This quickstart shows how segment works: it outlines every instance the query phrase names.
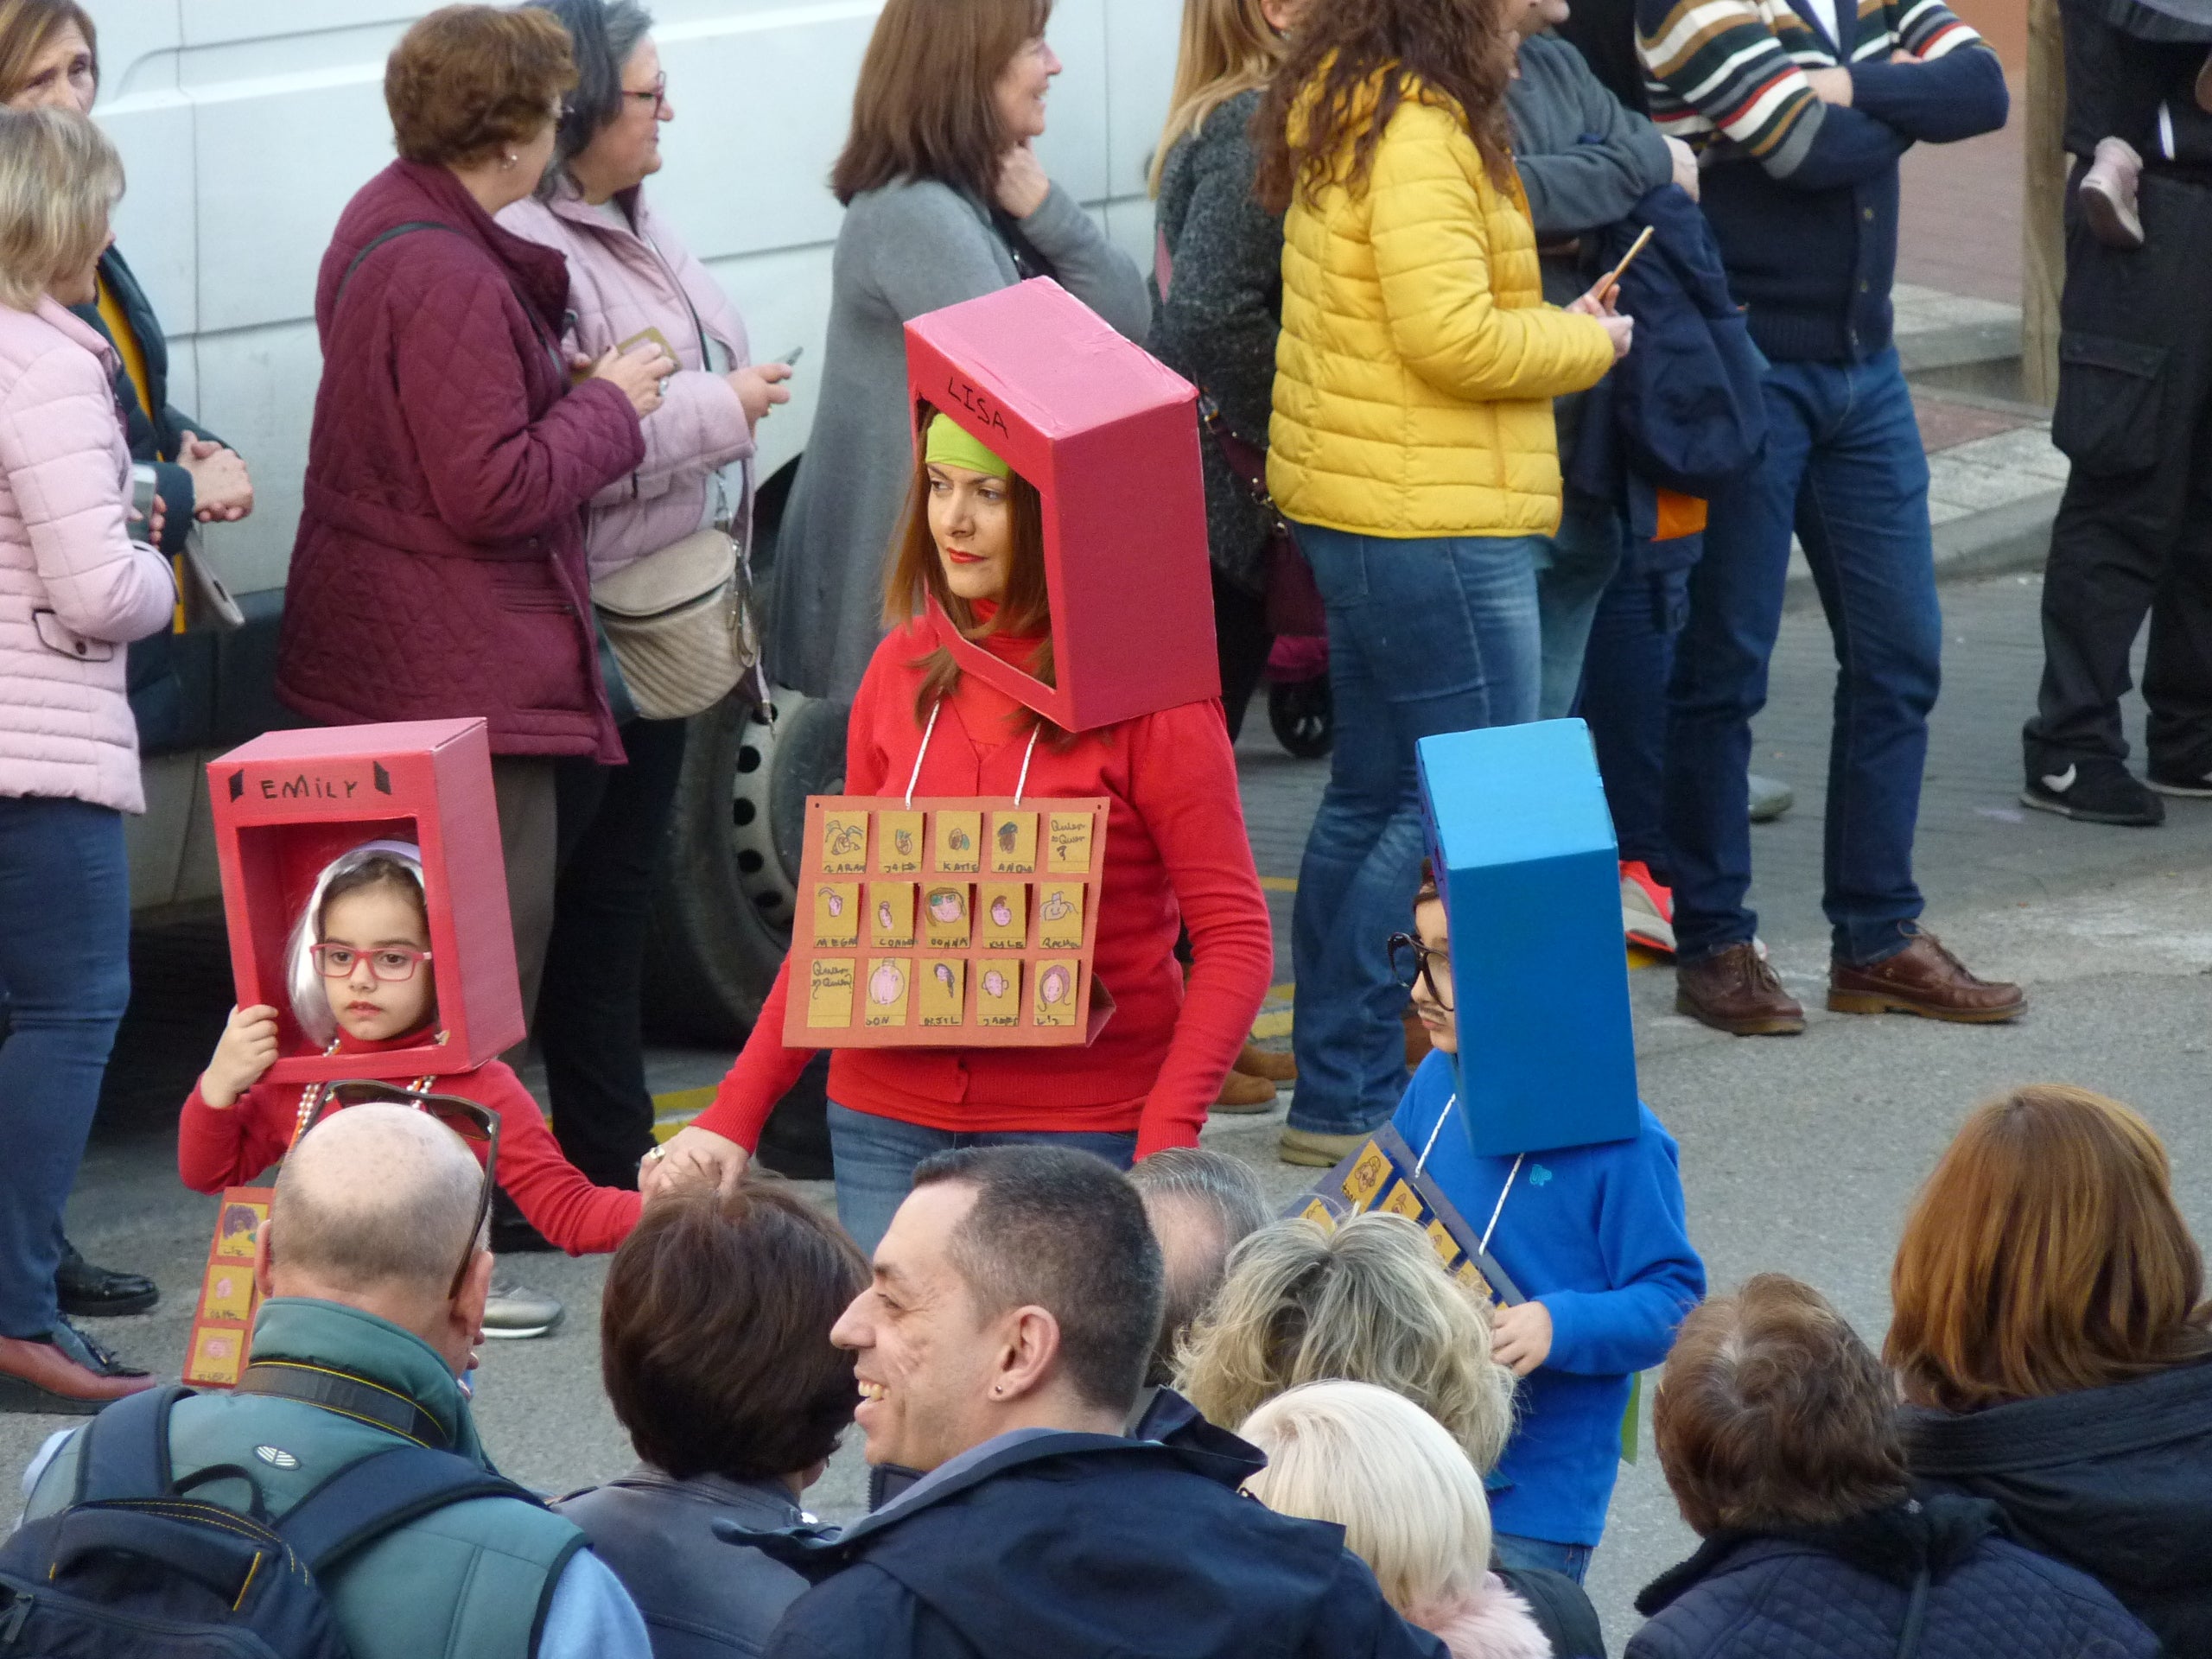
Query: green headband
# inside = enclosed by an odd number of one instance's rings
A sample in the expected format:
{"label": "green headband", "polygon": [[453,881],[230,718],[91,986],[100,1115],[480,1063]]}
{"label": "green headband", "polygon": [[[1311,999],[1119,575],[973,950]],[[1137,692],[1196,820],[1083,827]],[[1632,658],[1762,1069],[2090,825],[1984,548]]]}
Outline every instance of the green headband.
{"label": "green headband", "polygon": [[925,461],[929,463],[946,465],[1002,479],[1011,479],[1014,474],[1008,464],[943,412],[936,415],[926,430]]}

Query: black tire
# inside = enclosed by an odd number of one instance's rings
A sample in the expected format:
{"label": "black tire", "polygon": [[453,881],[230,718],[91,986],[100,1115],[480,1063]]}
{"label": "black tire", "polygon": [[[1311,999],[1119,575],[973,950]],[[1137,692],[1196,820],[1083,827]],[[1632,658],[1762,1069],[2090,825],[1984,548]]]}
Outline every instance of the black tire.
{"label": "black tire", "polygon": [[1269,685],[1268,694],[1268,721],[1281,746],[1296,758],[1313,760],[1327,757],[1333,747],[1333,711],[1329,680],[1325,676],[1313,680]]}
{"label": "black tire", "polygon": [[734,696],[693,719],[677,799],[668,873],[656,899],[645,967],[647,1027],[659,1038],[728,1046],[742,1044],[788,951],[807,796],[842,791],[848,706],[778,690],[772,724]]}

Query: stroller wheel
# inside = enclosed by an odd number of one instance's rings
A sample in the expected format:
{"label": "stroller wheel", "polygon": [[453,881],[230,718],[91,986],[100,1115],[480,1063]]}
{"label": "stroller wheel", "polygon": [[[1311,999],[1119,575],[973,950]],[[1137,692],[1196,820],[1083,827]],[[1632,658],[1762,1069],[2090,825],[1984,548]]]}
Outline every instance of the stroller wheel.
{"label": "stroller wheel", "polygon": [[1269,685],[1268,702],[1270,727],[1284,748],[1294,757],[1311,760],[1327,757],[1333,746],[1333,714],[1329,680],[1325,677]]}

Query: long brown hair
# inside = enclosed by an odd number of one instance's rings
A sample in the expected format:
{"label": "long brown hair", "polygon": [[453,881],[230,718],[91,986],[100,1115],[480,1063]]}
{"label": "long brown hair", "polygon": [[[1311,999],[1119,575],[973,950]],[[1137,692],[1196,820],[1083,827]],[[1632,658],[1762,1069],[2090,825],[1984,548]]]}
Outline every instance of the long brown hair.
{"label": "long brown hair", "polygon": [[[892,541],[885,571],[883,620],[887,628],[898,628],[925,614],[927,599],[933,596],[963,633],[974,640],[998,633],[1015,639],[1040,636],[1040,642],[1023,667],[1046,685],[1056,685],[1040,497],[1034,486],[1016,473],[1009,478],[1014,556],[1005,594],[989,621],[979,621],[969,602],[950,593],[928,515],[930,474],[918,440],[906,502]],[[948,648],[940,645],[912,664],[925,671],[916,704],[917,723],[926,721],[932,706],[957,689],[963,673]],[[917,433],[925,432],[938,410],[925,401],[918,404]]]}
{"label": "long brown hair", "polygon": [[1198,135],[1211,114],[1224,103],[1247,92],[1268,86],[1286,56],[1287,42],[1262,15],[1261,0],[1185,0],[1169,111],[1147,172],[1148,193],[1157,198],[1168,155],[1183,137]]}
{"label": "long brown hair", "polygon": [[1281,72],[1274,77],[1252,127],[1259,156],[1255,194],[1271,213],[1286,212],[1295,194],[1313,205],[1330,184],[1340,183],[1355,196],[1363,192],[1383,132],[1407,99],[1452,106],[1464,124],[1493,181],[1503,189],[1513,175],[1505,99],[1515,60],[1515,41],[1497,0],[1332,0],[1302,15]]}
{"label": "long brown hair", "polygon": [[995,98],[997,80],[1020,49],[1045,33],[1052,0],[889,0],[878,17],[859,72],[848,140],[832,168],[830,188],[842,205],[864,192],[899,181],[937,180],[988,202],[993,195],[1002,160],[1012,143]]}
{"label": "long brown hair", "polygon": [[92,56],[92,73],[96,84],[99,74],[97,29],[88,12],[73,0],[0,0],[0,104],[10,103],[24,90],[32,59],[43,51],[60,28],[73,24],[82,35]]}
{"label": "long brown hair", "polygon": [[2143,1117],[2120,1103],[2076,1086],[2044,1084],[2021,1088],[1979,1107],[1961,1128],[1923,1189],[1906,1223],[1892,1274],[1893,1319],[1883,1352],[1910,1402],[1953,1411],[2111,1385],[2212,1353],[2204,1317],[2202,1257],[2173,1202],[2167,1150]]}

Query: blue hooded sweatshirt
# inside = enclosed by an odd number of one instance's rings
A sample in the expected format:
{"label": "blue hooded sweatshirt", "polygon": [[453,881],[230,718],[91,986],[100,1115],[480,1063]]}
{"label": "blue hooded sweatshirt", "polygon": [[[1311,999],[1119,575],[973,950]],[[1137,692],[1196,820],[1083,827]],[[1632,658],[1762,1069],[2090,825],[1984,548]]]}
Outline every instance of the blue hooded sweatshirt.
{"label": "blue hooded sweatshirt", "polygon": [[1426,1171],[1478,1234],[1497,1211],[1489,1251],[1524,1295],[1545,1305],[1554,1326],[1547,1362],[1520,1383],[1517,1425],[1497,1472],[1509,1484],[1491,1493],[1497,1530],[1562,1544],[1596,1546],[1602,1535],[1620,1453],[1619,1433],[1635,1374],[1662,1362],[1683,1316],[1705,1295],[1705,1268],[1688,1236],[1675,1141],[1647,1108],[1639,1107],[1640,1133],[1632,1139],[1529,1154],[1513,1178],[1514,1158],[1478,1155],[1468,1134],[1452,1056],[1434,1052],[1419,1067],[1392,1121],[1417,1156],[1427,1148]]}

